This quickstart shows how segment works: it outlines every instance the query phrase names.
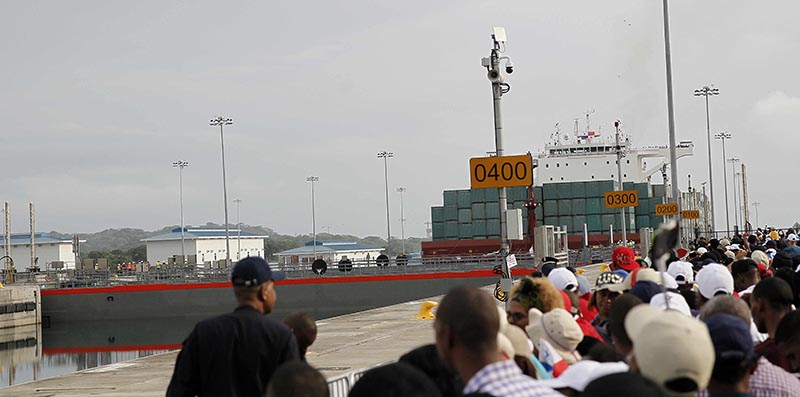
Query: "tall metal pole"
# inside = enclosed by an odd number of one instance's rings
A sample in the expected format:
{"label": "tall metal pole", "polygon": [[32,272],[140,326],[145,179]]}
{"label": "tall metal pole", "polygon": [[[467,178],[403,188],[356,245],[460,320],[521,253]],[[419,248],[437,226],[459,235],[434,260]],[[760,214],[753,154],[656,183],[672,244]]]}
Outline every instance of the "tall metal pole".
{"label": "tall metal pole", "polygon": [[31,201],[29,204],[30,228],[30,243],[31,269],[34,269],[38,267],[36,262],[35,249],[35,223],[34,206]]}
{"label": "tall metal pole", "polygon": [[240,205],[242,201],[241,199],[235,199],[232,201],[236,204],[237,224],[237,256],[236,254],[237,261],[241,259],[241,233],[240,210]]}
{"label": "tall metal pole", "polygon": [[8,200],[4,204],[4,231],[5,253],[4,253],[6,257],[5,262],[5,268],[6,272],[5,283],[12,283],[14,280],[14,270],[13,263],[11,259],[11,242],[10,235],[11,231],[10,220],[10,206]]}
{"label": "tall metal pole", "polygon": [[182,175],[183,169],[190,164],[186,161],[177,161],[172,163],[173,167],[178,168],[179,170],[179,193],[180,217],[181,239],[181,246],[182,266],[186,264],[185,243],[185,238],[184,233],[185,229],[184,222],[183,194],[183,190]]}
{"label": "tall metal pole", "polygon": [[225,160],[224,139],[224,134],[223,129],[224,125],[229,125],[233,124],[232,118],[225,118],[221,116],[217,116],[216,118],[210,120],[210,126],[219,126],[220,128],[222,163],[223,185],[224,213],[224,217],[226,238],[225,237],[226,245],[226,266],[230,266],[229,222],[228,219],[228,206],[226,182]]}
{"label": "tall metal pole", "polygon": [[390,226],[389,196],[388,181],[388,158],[393,158],[393,153],[384,150],[378,153],[376,157],[384,159],[385,186],[386,213],[387,225],[387,242],[386,255],[389,256],[390,254],[390,243],[391,239]]}
{"label": "tall metal pole", "polygon": [[[670,164],[672,184],[672,195],[680,207],[680,200],[677,160],[674,115],[672,77],[671,54],[670,44],[669,23],[668,0],[663,0],[664,35],[665,39],[665,52],[666,68],[667,90],[669,130]],[[681,240],[679,235],[678,241]]]}
{"label": "tall metal pole", "polygon": [[733,186],[734,212],[734,219],[735,223],[734,226],[734,230],[736,230],[737,226],[740,226],[739,221],[738,198],[738,188],[737,190],[738,181],[737,174],[735,169],[736,167],[736,163],[740,161],[738,158],[731,158],[726,160],[731,163],[732,172],[732,176],[734,184]]}
{"label": "tall metal pole", "polygon": [[[618,176],[618,190],[623,190],[623,186],[622,165],[621,160],[623,156],[622,149],[620,145],[620,133],[619,129],[620,121],[618,120],[614,122],[616,132],[615,134],[616,144],[616,148]],[[627,246],[627,229],[625,219],[626,221],[625,211],[626,213],[627,208],[620,208],[622,227],[621,225],[622,236],[622,240],[623,246]]]}
{"label": "tall metal pole", "polygon": [[742,190],[742,200],[743,218],[743,222],[745,229],[745,231],[750,232],[750,219],[749,212],[748,199],[746,171],[746,167],[744,163],[742,163],[741,168],[742,184],[741,182]]}
{"label": "tall metal pole", "polygon": [[722,140],[723,170],[724,183],[725,203],[726,225],[726,233],[730,233],[729,205],[728,196],[728,190],[726,169],[726,161],[725,140],[731,139],[732,135],[727,132],[722,132],[715,135],[715,139]]}
{"label": "tall metal pole", "polygon": [[402,253],[404,257],[405,255],[405,248],[404,225],[405,221],[404,214],[404,209],[403,196],[404,192],[408,189],[401,187],[396,190],[400,193],[400,199],[401,219],[400,217],[401,225],[401,229],[402,249]]}
{"label": "tall metal pole", "polygon": [[758,208],[761,203],[756,201],[751,204],[754,206],[755,212],[755,223],[756,223],[755,227],[757,230],[760,226],[758,215]]}
{"label": "tall metal pole", "polygon": [[[703,86],[701,89],[693,91],[695,96],[701,96],[705,97],[707,129],[708,162],[709,185],[711,204],[714,208],[714,186],[713,182],[712,159],[711,134],[710,127],[709,96],[719,95],[719,89],[707,86]],[[712,231],[714,228],[715,220],[714,213],[711,211],[711,219]]]}
{"label": "tall metal pole", "polygon": [[317,246],[316,234],[315,213],[315,182],[319,180],[319,176],[310,176],[305,179],[311,183],[312,213],[312,224],[313,244],[313,248],[314,262],[317,258],[317,250],[316,252]]}

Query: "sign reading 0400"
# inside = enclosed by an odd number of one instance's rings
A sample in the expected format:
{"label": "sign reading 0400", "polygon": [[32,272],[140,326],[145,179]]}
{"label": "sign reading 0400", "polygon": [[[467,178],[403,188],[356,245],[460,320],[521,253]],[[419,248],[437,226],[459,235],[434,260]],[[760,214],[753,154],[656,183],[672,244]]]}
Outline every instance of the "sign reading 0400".
{"label": "sign reading 0400", "polygon": [[485,157],[474,158],[470,158],[471,188],[490,188],[520,186],[529,186],[533,184],[532,171],[532,160],[530,155],[519,155],[515,156]]}
{"label": "sign reading 0400", "polygon": [[615,208],[634,207],[638,206],[638,194],[636,190],[627,190],[623,191],[617,191],[605,192],[604,196],[606,208]]}

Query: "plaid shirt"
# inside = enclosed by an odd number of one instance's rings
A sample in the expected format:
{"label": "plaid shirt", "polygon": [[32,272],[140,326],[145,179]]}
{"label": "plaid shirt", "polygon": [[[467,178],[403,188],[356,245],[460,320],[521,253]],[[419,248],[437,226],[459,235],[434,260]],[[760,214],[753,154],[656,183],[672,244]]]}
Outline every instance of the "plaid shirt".
{"label": "plaid shirt", "polygon": [[563,395],[549,388],[539,385],[536,380],[523,374],[514,361],[508,360],[503,360],[485,366],[469,380],[463,391],[464,394],[479,392],[487,393],[497,397],[563,397]]}
{"label": "plaid shirt", "polygon": [[[758,362],[758,367],[750,379],[750,393],[756,397],[787,397],[800,396],[800,382],[796,377],[777,366],[771,363],[762,356]],[[709,397],[707,390],[704,390],[696,395],[699,397]]]}

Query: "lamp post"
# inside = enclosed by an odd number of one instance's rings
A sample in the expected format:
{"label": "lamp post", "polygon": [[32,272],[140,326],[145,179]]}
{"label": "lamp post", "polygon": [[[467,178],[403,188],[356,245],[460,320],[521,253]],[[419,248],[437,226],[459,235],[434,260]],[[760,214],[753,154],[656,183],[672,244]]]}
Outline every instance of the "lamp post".
{"label": "lamp post", "polygon": [[401,229],[402,249],[402,253],[404,257],[405,255],[405,248],[404,225],[405,220],[404,215],[404,210],[403,197],[404,193],[407,189],[403,187],[399,187],[396,191],[400,193],[400,199],[401,219],[400,217],[401,225]]}
{"label": "lamp post", "polygon": [[[616,149],[617,164],[618,174],[618,184],[619,182],[618,190],[623,190],[623,186],[622,165],[621,161],[623,156],[622,149],[620,145],[620,133],[619,129],[620,121],[618,120],[614,122],[615,129]],[[625,218],[626,219],[625,213],[628,207],[624,207],[620,209],[621,218],[621,222],[622,240],[623,246],[627,247],[627,234]]]}
{"label": "lamp post", "polygon": [[[670,165],[672,185],[672,196],[680,206],[680,199],[678,173],[674,115],[672,77],[671,56],[669,26],[668,0],[663,0],[663,11],[665,46],[666,78],[669,131],[669,137]],[[678,241],[681,240],[679,235]],[[681,227],[678,227],[679,232]],[[662,271],[665,269],[658,269]]]}
{"label": "lamp post", "polygon": [[186,161],[177,161],[172,163],[172,166],[179,169],[179,189],[180,217],[181,239],[181,251],[182,261],[181,266],[184,266],[186,263],[185,246],[184,231],[185,233],[184,218],[183,202],[182,175],[183,169],[190,164]]}
{"label": "lamp post", "polygon": [[732,176],[734,184],[733,187],[734,212],[734,229],[737,229],[738,226],[740,226],[739,219],[739,213],[737,181],[738,180],[736,171],[735,170],[736,164],[741,160],[733,157],[726,160],[731,163],[732,171]]}
{"label": "lamp post", "polygon": [[312,204],[312,223],[313,245],[313,250],[314,260],[311,262],[316,261],[317,257],[316,249],[317,245],[316,235],[315,212],[315,182],[319,181],[319,176],[310,176],[306,178],[306,181],[311,182]]}
{"label": "lamp post", "polygon": [[222,161],[223,187],[224,211],[224,216],[226,240],[226,266],[230,266],[230,251],[229,238],[228,205],[226,183],[225,161],[224,138],[224,134],[223,127],[226,125],[232,125],[233,123],[232,118],[225,118],[221,116],[218,116],[210,120],[210,126],[219,126],[220,130]]}
{"label": "lamp post", "polygon": [[[709,96],[719,95],[719,89],[712,87],[704,86],[700,89],[694,90],[694,96],[701,96],[705,97],[706,118],[707,130],[708,160],[708,166],[709,184],[711,203],[712,207],[714,207],[714,187],[713,182],[712,157],[710,123],[709,102]],[[714,214],[712,211],[711,216],[711,224],[714,225]]]}
{"label": "lamp post", "polygon": [[714,135],[715,139],[722,141],[723,167],[724,186],[725,198],[726,229],[726,233],[730,233],[729,205],[728,198],[728,192],[726,170],[726,160],[725,141],[731,139],[732,135],[727,132],[722,132]]}
{"label": "lamp post", "polygon": [[760,226],[758,218],[758,208],[761,203],[759,202],[753,202],[752,205],[754,206],[755,212],[755,220],[756,228],[757,230]]}
{"label": "lamp post", "polygon": [[242,201],[241,199],[235,199],[232,201],[236,204],[237,222],[237,256],[236,254],[237,261],[241,259],[240,254],[241,256],[241,233],[240,210],[240,205]]}
{"label": "lamp post", "polygon": [[392,158],[394,156],[392,152],[384,151],[378,152],[377,157],[384,159],[385,189],[386,208],[387,230],[387,244],[386,253],[388,257],[390,253],[390,218],[389,205],[388,182],[388,158]]}

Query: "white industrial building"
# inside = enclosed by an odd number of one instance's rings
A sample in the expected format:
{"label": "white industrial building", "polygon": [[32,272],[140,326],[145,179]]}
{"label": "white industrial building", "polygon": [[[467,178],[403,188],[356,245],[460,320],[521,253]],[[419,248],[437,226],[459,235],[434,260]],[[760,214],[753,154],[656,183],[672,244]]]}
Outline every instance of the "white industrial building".
{"label": "white industrial building", "polygon": [[[75,269],[75,255],[73,252],[73,241],[69,238],[65,239],[51,236],[47,233],[34,232],[34,253],[36,266],[41,270],[45,270],[56,268]],[[7,255],[11,257],[17,272],[24,272],[32,267],[31,256],[31,237],[30,233],[15,233],[10,235],[10,254],[5,253],[4,239],[0,238],[0,257]],[[5,259],[0,260],[0,267],[4,268],[5,264]]]}
{"label": "white industrial building", "polygon": [[[226,259],[226,238],[225,229],[215,228],[185,228],[184,233],[184,250],[189,263],[195,262],[199,264],[210,263]],[[166,262],[171,258],[182,255],[181,228],[174,228],[172,232],[140,240],[146,243],[147,260],[153,265],[159,262]],[[264,240],[269,236],[245,232],[241,232],[237,229],[229,229],[230,259],[234,261],[251,256],[264,256]]]}
{"label": "white industrial building", "polygon": [[[316,242],[316,258],[322,259],[329,263],[337,263],[343,259],[348,259],[354,262],[361,262],[375,259],[384,249],[356,243],[352,241],[339,240],[319,241]],[[312,263],[314,260],[314,241],[308,242],[303,246],[273,254],[277,257],[280,264],[306,263]]]}

